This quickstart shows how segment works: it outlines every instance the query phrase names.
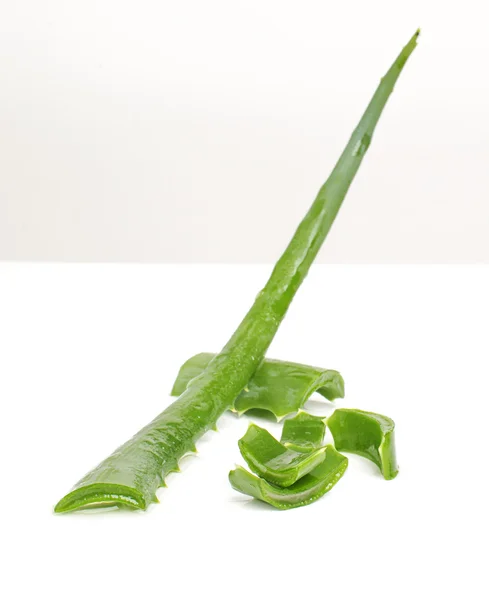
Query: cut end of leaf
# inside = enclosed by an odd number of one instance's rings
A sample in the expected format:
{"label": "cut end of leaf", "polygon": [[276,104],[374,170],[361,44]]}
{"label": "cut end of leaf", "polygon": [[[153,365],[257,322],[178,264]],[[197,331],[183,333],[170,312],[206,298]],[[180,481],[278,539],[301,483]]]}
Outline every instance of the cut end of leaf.
{"label": "cut end of leaf", "polygon": [[126,486],[104,483],[106,484],[92,484],[78,488],[69,493],[60,500],[54,508],[54,513],[62,513],[80,510],[115,506],[121,508],[137,509],[146,510],[147,504],[142,495],[134,489]]}

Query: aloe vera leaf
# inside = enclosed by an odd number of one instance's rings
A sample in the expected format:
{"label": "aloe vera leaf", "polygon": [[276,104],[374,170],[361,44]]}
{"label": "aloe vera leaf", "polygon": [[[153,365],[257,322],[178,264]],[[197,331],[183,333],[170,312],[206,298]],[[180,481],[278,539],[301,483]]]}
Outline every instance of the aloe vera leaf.
{"label": "aloe vera leaf", "polygon": [[393,420],[388,417],[375,413],[354,409],[337,409],[328,420],[327,424],[333,436],[335,445],[338,450],[354,453],[370,460],[376,464],[386,480],[394,479],[399,472],[396,457],[394,429],[395,425]]}
{"label": "aloe vera leaf", "polygon": [[246,433],[238,442],[241,453],[251,470],[259,476],[276,485],[283,487],[288,487],[319,465],[325,459],[325,447],[306,452],[298,452],[287,447],[277,440],[266,430],[251,423]]}
{"label": "aloe vera leaf", "polygon": [[279,509],[287,509],[299,507],[312,503],[331,490],[344,474],[348,464],[348,459],[336,451],[331,445],[326,446],[324,461],[310,472],[290,486],[285,488],[274,485],[262,478],[256,476],[239,466],[229,473],[229,480],[233,488],[237,491],[267,503]]}
{"label": "aloe vera leaf", "polygon": [[215,426],[218,418],[232,406],[259,366],[298,289],[304,280],[332,225],[369,146],[376,125],[399,76],[415,46],[420,32],[416,32],[381,80],[364,114],[330,175],[275,266],[267,283],[242,321],[221,352],[212,359],[202,374],[192,380],[180,397],[148,424],[80,480],[68,494],[61,499],[55,507],[55,512],[66,512],[98,505],[130,506],[145,509],[156,500],[156,490],[163,485],[165,476],[176,468],[181,457],[193,449],[196,441],[206,432]]}
{"label": "aloe vera leaf", "polygon": [[[317,392],[325,398],[331,400],[344,397],[344,381],[339,372],[297,363],[270,359],[265,359],[234,403],[233,409],[240,415],[252,409],[268,410],[279,420],[288,414],[297,412],[305,403],[313,393]],[[202,373],[215,355],[208,353],[201,353],[190,358],[181,367],[174,384],[171,394],[177,396],[183,392],[191,380]]]}
{"label": "aloe vera leaf", "polygon": [[281,443],[289,448],[300,452],[309,451],[321,447],[323,442],[326,426],[326,418],[312,415],[304,411],[299,411],[295,417],[285,420],[284,423],[281,438]]}

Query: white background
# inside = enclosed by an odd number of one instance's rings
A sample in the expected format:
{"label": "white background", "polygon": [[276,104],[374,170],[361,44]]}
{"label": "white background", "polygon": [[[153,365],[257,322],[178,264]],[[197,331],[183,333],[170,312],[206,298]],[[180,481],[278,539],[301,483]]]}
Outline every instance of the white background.
{"label": "white background", "polygon": [[[198,445],[199,455],[183,460],[182,473],[168,477],[168,488],[159,491],[160,502],[146,512],[54,515],[51,507],[85,473],[159,413],[171,401],[167,394],[181,363],[194,352],[218,350],[233,331],[268,275],[270,266],[0,265],[0,454],[2,458],[0,527],[3,551],[0,595],[10,600],[45,597],[52,599],[121,598],[380,598],[487,598],[487,466],[489,295],[488,267],[365,267],[315,265],[270,348],[269,356],[339,369],[346,380],[346,398],[336,405],[377,411],[395,418],[400,474],[387,483],[370,462],[352,455],[346,475],[329,494],[308,507],[281,512],[232,491],[226,474],[240,458],[236,440],[245,432],[249,419],[225,415],[219,422],[219,433],[208,433]],[[332,405],[316,398],[307,407],[316,414],[331,414]],[[281,433],[278,425],[266,424],[275,435]]]}
{"label": "white background", "polygon": [[274,262],[335,162],[382,75],[418,26],[423,33],[383,116],[368,156],[318,260],[332,262],[489,262],[489,118],[487,1],[466,0],[462,3],[437,0],[392,1],[258,0],[84,0],[17,0],[0,4],[0,259],[104,261],[229,262]]}

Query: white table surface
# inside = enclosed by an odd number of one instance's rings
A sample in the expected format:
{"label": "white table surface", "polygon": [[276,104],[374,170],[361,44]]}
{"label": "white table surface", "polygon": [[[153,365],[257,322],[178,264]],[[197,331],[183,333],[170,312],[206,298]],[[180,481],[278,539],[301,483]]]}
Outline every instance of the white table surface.
{"label": "white table surface", "polygon": [[[269,351],[269,356],[339,369],[346,380],[346,397],[336,405],[377,411],[395,419],[400,475],[386,483],[372,463],[353,455],[345,477],[323,499],[307,507],[281,512],[234,492],[227,481],[228,470],[242,461],[236,444],[250,420],[225,414],[219,422],[219,432],[206,434],[198,445],[199,456],[183,459],[182,473],[169,476],[167,488],[159,491],[160,505],[152,505],[147,512],[53,515],[52,506],[83,475],[171,402],[168,393],[181,362],[196,352],[218,350],[237,325],[268,274],[267,266],[40,265],[0,263],[1,528],[4,554],[0,591],[3,598],[86,598],[189,597],[380,598],[482,597],[487,597],[487,463],[489,298],[489,268],[457,267],[314,266]],[[314,414],[330,415],[333,405],[316,398],[307,405]],[[280,435],[279,425],[266,423],[271,432]]]}

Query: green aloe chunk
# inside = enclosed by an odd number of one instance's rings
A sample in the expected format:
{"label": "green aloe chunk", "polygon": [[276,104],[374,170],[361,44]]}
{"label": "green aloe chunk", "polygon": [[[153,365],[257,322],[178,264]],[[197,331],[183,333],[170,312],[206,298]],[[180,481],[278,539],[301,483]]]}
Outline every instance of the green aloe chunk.
{"label": "green aloe chunk", "polygon": [[[279,420],[288,414],[296,412],[301,408],[313,393],[317,392],[325,398],[331,400],[344,397],[344,381],[339,372],[297,363],[270,359],[265,359],[259,367],[244,389],[234,402],[234,410],[240,414],[252,409],[268,410]],[[176,397],[184,392],[189,382],[202,373],[215,355],[210,353],[200,353],[187,360],[181,367],[173,386],[171,394]]]}
{"label": "green aloe chunk", "polygon": [[339,450],[357,454],[370,460],[378,466],[386,480],[394,479],[399,471],[396,459],[394,429],[395,425],[393,420],[385,416],[378,414],[355,409],[337,409],[328,420],[327,424],[334,438],[335,447]]}
{"label": "green aloe chunk", "polygon": [[288,448],[278,441],[266,430],[251,423],[246,433],[238,442],[241,453],[251,470],[268,481],[282,487],[288,487],[319,465],[325,459],[325,448],[321,448],[307,452],[298,452]]}
{"label": "green aloe chunk", "polygon": [[327,445],[323,462],[306,475],[287,488],[283,488],[272,484],[262,478],[255,476],[239,466],[229,473],[229,479],[233,489],[267,503],[279,509],[287,509],[299,507],[312,503],[328,492],[339,480],[347,469],[348,459],[336,451],[332,446]]}
{"label": "green aloe chunk", "polygon": [[309,451],[313,449],[321,447],[324,438],[326,426],[326,418],[312,415],[304,411],[299,411],[295,417],[285,420],[283,427],[281,439],[281,443],[289,448],[300,452]]}

